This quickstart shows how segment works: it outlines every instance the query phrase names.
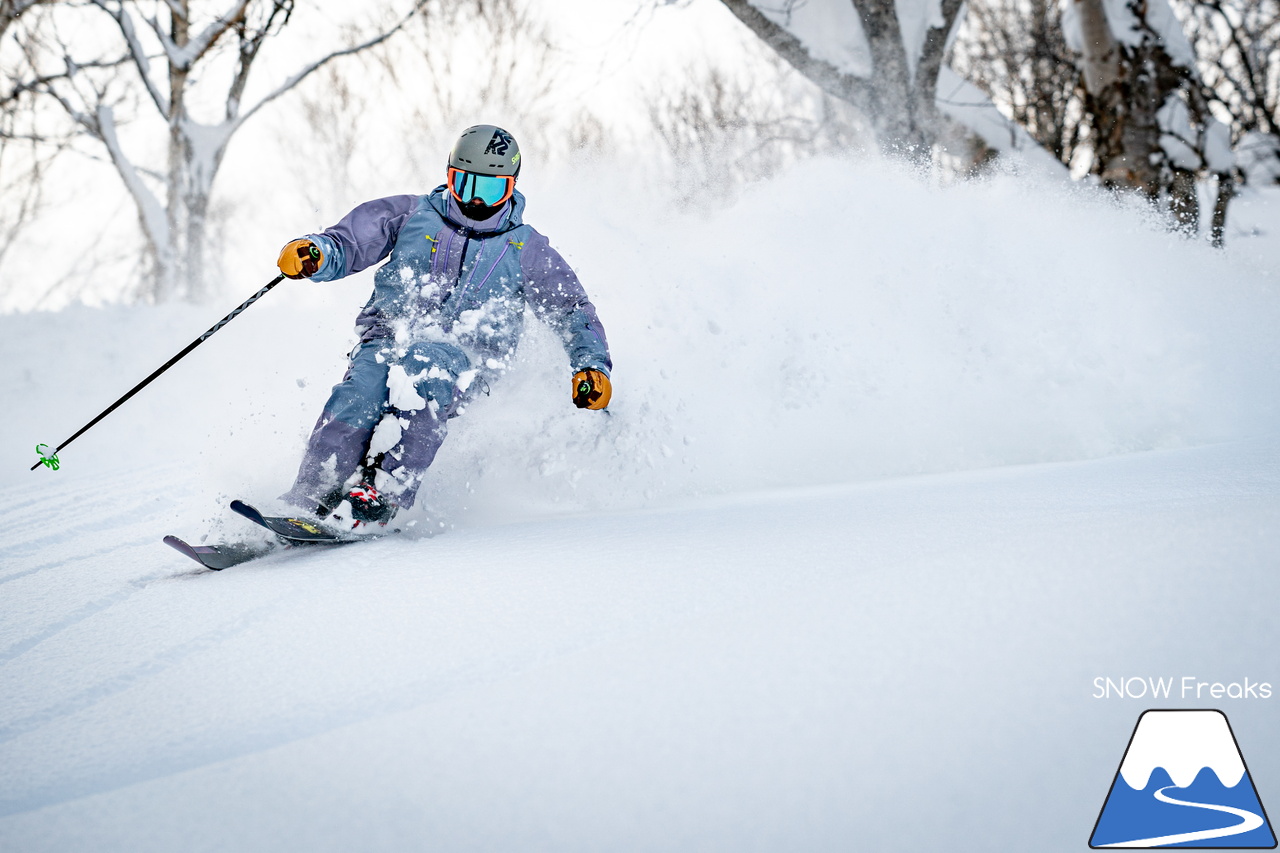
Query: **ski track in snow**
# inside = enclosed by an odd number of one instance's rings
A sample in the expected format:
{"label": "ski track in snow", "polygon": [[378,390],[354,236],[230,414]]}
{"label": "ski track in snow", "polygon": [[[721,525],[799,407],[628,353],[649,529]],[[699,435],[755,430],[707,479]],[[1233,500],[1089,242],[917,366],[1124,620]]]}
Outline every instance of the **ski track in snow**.
{"label": "ski track in snow", "polygon": [[0,651],[0,665],[4,664],[64,630],[77,624],[119,603],[125,601],[137,592],[137,587],[125,588],[107,597],[84,605],[63,619],[51,623],[41,631]]}
{"label": "ski track in snow", "polygon": [[[983,635],[988,629],[957,615],[967,610],[1003,621],[1025,642],[1067,647],[1074,628],[1038,639],[1031,628],[1044,604],[1016,603],[1026,594],[1069,611],[1091,600],[1062,572],[1069,565],[1084,589],[1095,589],[1132,560],[1106,561],[1115,533],[1152,514],[1197,523],[1160,522],[1152,532],[1185,545],[1198,541],[1193,530],[1218,513],[1227,519],[1272,493],[1275,470],[1259,470],[1246,461],[1270,455],[1251,451],[1232,467],[1218,464],[1235,452],[1227,447],[1106,462],[968,474],[694,502],[684,511],[661,509],[466,530],[432,540],[389,539],[332,551],[285,553],[224,572],[191,573],[180,556],[155,543],[156,561],[116,580],[118,599],[100,598],[74,616],[89,633],[80,641],[50,635],[0,664],[0,679],[20,676],[14,666],[40,651],[27,673],[70,664],[84,640],[99,645],[133,623],[143,628],[170,607],[212,618],[185,635],[156,626],[103,658],[110,667],[96,675],[9,700],[0,730],[0,761],[21,758],[31,780],[0,791],[0,838],[26,838],[17,827],[100,798],[155,798],[155,783],[180,789],[201,775],[310,753],[382,727],[527,686],[538,692],[584,661],[615,660],[615,679],[635,670],[634,650],[672,648],[667,666],[703,670],[715,684],[717,665],[698,626],[758,625],[768,645],[779,647],[820,628],[812,609],[847,597],[828,588],[832,582],[860,590],[845,629],[858,637],[864,622],[872,633],[853,645],[899,661],[895,647],[907,642],[911,669],[954,668],[949,655],[960,653],[970,666],[999,666],[1005,631],[993,631],[989,652],[960,651],[973,641],[963,634],[911,639],[923,619]],[[296,657],[294,631],[342,631],[344,642],[321,641],[330,654],[353,642],[352,659],[324,665],[346,688],[330,691],[304,677],[291,704],[271,698],[253,718],[243,714],[264,699],[244,700],[264,687],[249,649]],[[424,602],[423,618],[446,624],[405,638],[419,653],[406,656],[396,630],[379,636],[377,625],[405,593]],[[551,544],[586,528],[602,538],[596,577],[557,565]],[[1066,527],[1057,559],[1029,575],[1024,564],[1027,527],[1053,517]],[[157,707],[143,730],[121,727],[130,716],[172,694],[175,686],[224,705],[218,714],[179,723],[190,709]],[[800,729],[826,725],[819,694],[775,697],[796,708]],[[877,681],[895,685],[894,663],[874,664],[867,657],[849,677],[869,691]],[[992,549],[969,559],[951,538],[969,528]],[[833,535],[848,560],[827,566],[813,557]],[[795,660],[833,666],[825,646],[800,646]],[[87,740],[88,760],[58,744],[74,732],[78,741],[101,726],[104,732]],[[222,694],[228,677],[254,680],[249,694]],[[760,621],[761,605],[794,613],[795,621]],[[740,569],[723,566],[722,550],[737,537]],[[1211,472],[1219,476],[1197,503],[1190,486]],[[526,556],[529,567],[491,563],[494,553]],[[1076,560],[1066,542],[1100,542]],[[496,632],[507,640],[491,648],[468,649]],[[1003,553],[1010,562],[991,575],[982,567]],[[932,599],[947,603],[931,615],[912,612]],[[1152,578],[1167,578],[1168,559],[1158,559]],[[991,530],[1014,533],[1008,543],[990,542]],[[1009,736],[989,732],[979,739],[989,746]],[[742,633],[726,650],[741,657]],[[29,763],[32,749],[42,756],[43,769]],[[587,599],[573,589],[585,584],[595,590]],[[973,697],[947,706],[960,714]],[[601,606],[609,618],[583,619]]]}
{"label": "ski track in snow", "polygon": [[[92,684],[51,707],[0,726],[0,745],[21,735],[35,731],[56,720],[67,717],[91,707],[127,689],[144,680],[152,678],[199,652],[213,647],[241,633],[270,614],[279,605],[271,605],[258,608],[215,630],[174,646],[136,666],[103,681]],[[106,606],[130,597],[130,591]]]}
{"label": "ski track in snow", "polygon": [[[103,546],[95,549],[80,551],[71,556],[63,557],[48,562],[35,565],[11,574],[0,576],[0,586],[15,580],[50,569],[68,567],[80,562],[91,562],[126,549],[136,548],[154,545],[154,536],[145,536],[112,545]],[[57,548],[51,548],[52,553],[57,553]],[[41,551],[42,555],[46,555],[50,551]]]}
{"label": "ski track in snow", "polygon": [[[27,811],[54,803],[191,770],[208,764],[252,755],[358,723],[392,715],[432,702],[460,690],[502,681],[552,660],[601,644],[624,641],[636,632],[612,628],[575,637],[572,641],[536,651],[519,651],[478,666],[457,667],[397,685],[392,691],[360,699],[337,702],[321,715],[280,721],[276,726],[258,726],[254,733],[222,742],[215,754],[180,756],[125,772],[116,782],[69,791],[61,788],[23,800],[0,799],[0,816]],[[0,727],[0,744],[39,730],[50,724],[72,716],[152,679],[192,656],[214,648],[283,608],[284,599],[240,617],[235,622],[172,648],[154,658],[70,696],[54,707],[46,708]],[[306,599],[323,597],[323,592],[295,582],[286,597],[290,607],[299,607]],[[301,549],[294,555],[284,552],[256,562],[254,567],[284,568],[290,556],[303,557]],[[98,610],[126,601],[137,589],[122,592],[117,599],[77,615],[76,622],[94,615]],[[688,616],[684,607],[675,606],[661,620],[676,625]],[[322,556],[336,562],[339,556],[315,550],[308,553],[313,560]],[[212,581],[213,573],[196,572]],[[0,664],[17,655],[0,656]],[[651,623],[642,630],[647,633],[655,628]],[[29,642],[18,654],[35,644]],[[145,585],[153,586],[157,578]]]}

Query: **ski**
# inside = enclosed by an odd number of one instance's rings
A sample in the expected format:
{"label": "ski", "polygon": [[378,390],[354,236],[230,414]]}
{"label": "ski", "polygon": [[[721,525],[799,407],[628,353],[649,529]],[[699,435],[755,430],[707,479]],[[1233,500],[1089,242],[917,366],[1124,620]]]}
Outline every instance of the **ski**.
{"label": "ski", "polygon": [[390,531],[362,534],[351,533],[345,534],[329,529],[313,519],[278,516],[266,516],[254,507],[240,500],[233,500],[229,507],[235,512],[281,537],[295,543],[334,544],[362,541],[377,538]]}
{"label": "ski", "polygon": [[233,511],[275,534],[282,543],[229,543],[206,546],[192,545],[175,536],[165,536],[163,542],[208,569],[218,571],[247,562],[288,547],[303,545],[335,545],[380,538],[385,532],[362,534],[345,534],[327,529],[314,520],[303,518],[264,515],[253,506],[239,500],[233,500],[230,506]]}
{"label": "ski", "polygon": [[277,546],[266,543],[258,544],[224,544],[209,546],[191,545],[176,536],[164,536],[163,542],[209,569],[218,571],[247,562],[277,550]]}

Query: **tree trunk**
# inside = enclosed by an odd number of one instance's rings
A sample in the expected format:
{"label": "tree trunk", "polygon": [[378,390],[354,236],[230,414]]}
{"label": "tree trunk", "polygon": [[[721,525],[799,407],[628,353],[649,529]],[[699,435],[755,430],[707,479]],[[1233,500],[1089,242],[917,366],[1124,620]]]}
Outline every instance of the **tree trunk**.
{"label": "tree trunk", "polygon": [[934,142],[944,137],[945,121],[938,107],[937,100],[938,81],[950,36],[964,6],[964,0],[942,0],[941,7],[943,26],[928,29],[912,84],[913,113],[925,139]]}
{"label": "tree trunk", "polygon": [[1175,228],[1193,234],[1199,223],[1199,205],[1195,185],[1196,173],[1203,161],[1203,142],[1192,139],[1182,140],[1191,160],[1201,159],[1200,165],[1186,162],[1187,157],[1172,158],[1161,143],[1171,130],[1161,124],[1161,110],[1180,104],[1203,124],[1192,70],[1178,67],[1159,34],[1145,19],[1148,9],[1146,0],[1129,0],[1126,11],[1132,14],[1140,36],[1136,44],[1122,44],[1116,37],[1101,0],[1071,0],[1080,18],[1081,69],[1086,91],[1085,108],[1090,117],[1094,136],[1094,170],[1107,186],[1137,189],[1154,203],[1166,192]]}
{"label": "tree trunk", "polygon": [[1198,233],[1200,216],[1196,173],[1190,170],[1174,168],[1173,179],[1169,190],[1170,208],[1177,229],[1188,236],[1193,236]]}
{"label": "tree trunk", "polygon": [[872,59],[872,75],[869,82],[871,99],[869,116],[882,149],[914,159],[927,149],[932,140],[927,140],[919,123],[910,78],[910,71],[894,0],[853,0],[866,36]]}
{"label": "tree trunk", "polygon": [[1218,173],[1217,178],[1217,190],[1213,210],[1211,228],[1211,243],[1216,248],[1220,248],[1224,245],[1225,235],[1225,225],[1227,217],[1229,203],[1236,194],[1236,183],[1233,175],[1229,173]]}
{"label": "tree trunk", "polygon": [[[187,119],[186,97],[189,72],[187,67],[169,62],[169,109],[167,118],[169,135],[167,184],[166,188],[168,203],[167,207],[171,241],[169,263],[161,266],[162,280],[159,285],[165,292],[196,300],[200,295],[191,288],[190,271],[187,265],[189,245],[184,245],[189,237],[186,204],[186,184],[185,175],[190,154],[184,126]],[[189,0],[174,0],[170,7],[171,24],[170,31],[173,43],[181,49],[189,44]]]}
{"label": "tree trunk", "polygon": [[914,75],[903,39],[895,0],[851,0],[860,20],[872,61],[871,77],[858,77],[812,55],[805,44],[746,0],[721,0],[722,4],[796,70],[832,96],[851,104],[867,117],[881,149],[887,154],[917,159],[930,156],[932,145],[938,140],[942,120],[936,106],[937,80],[949,35],[963,6],[961,0],[942,0],[943,26],[929,29]]}

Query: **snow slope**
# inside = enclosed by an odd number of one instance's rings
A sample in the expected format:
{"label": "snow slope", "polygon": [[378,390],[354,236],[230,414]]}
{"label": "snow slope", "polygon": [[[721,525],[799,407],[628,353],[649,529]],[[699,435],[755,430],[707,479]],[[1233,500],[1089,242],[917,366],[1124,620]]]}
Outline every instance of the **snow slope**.
{"label": "snow slope", "polygon": [[[714,214],[675,217],[637,192],[626,212],[584,210],[570,201],[610,178],[587,174],[534,198],[529,214],[580,270],[612,335],[617,393],[610,416],[574,411],[553,341],[533,334],[515,371],[456,423],[409,535],[332,551],[286,553],[221,573],[205,573],[159,543],[162,534],[245,533],[223,508],[230,495],[266,501],[287,486],[305,432],[341,368],[351,320],[369,281],[279,288],[64,454],[62,470],[30,473],[31,446],[63,437],[218,318],[220,308],[106,309],[0,317],[0,393],[9,406],[0,437],[0,850],[1082,849],[1144,701],[1091,699],[1094,678],[1151,675],[1280,682],[1275,663],[1280,508],[1275,269],[1254,244],[1223,254],[1169,238],[1133,211],[1002,178],[941,192],[888,169],[826,162],[797,169]],[[1280,776],[1273,700],[1223,700],[1265,804]],[[807,217],[817,193],[842,197],[835,228]]]}

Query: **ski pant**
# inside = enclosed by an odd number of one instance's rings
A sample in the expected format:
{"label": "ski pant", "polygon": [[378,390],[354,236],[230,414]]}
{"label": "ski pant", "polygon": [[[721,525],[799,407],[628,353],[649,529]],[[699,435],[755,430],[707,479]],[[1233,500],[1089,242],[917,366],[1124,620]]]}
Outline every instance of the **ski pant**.
{"label": "ski pant", "polygon": [[349,368],[342,382],[335,386],[310,436],[294,486],[281,498],[296,506],[312,510],[364,468],[375,463],[384,476],[377,476],[375,486],[401,508],[412,506],[423,477],[445,437],[447,420],[454,415],[465,397],[460,377],[470,369],[470,360],[458,346],[439,342],[413,343],[400,355],[390,340],[375,340],[361,343],[352,354]]}

